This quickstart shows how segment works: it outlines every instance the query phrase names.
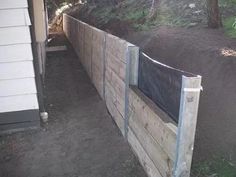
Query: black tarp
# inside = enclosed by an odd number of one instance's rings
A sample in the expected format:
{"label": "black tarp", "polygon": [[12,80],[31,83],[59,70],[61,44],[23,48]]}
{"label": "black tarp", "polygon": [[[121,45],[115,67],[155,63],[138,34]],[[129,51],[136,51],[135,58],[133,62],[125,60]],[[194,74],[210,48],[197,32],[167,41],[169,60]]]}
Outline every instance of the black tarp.
{"label": "black tarp", "polygon": [[196,75],[176,69],[161,63],[149,57],[145,54],[141,52],[139,59],[139,68],[138,87],[142,92],[154,102],[171,117],[174,121],[178,122],[180,102],[181,93],[182,79],[182,75],[189,77],[193,77]]}

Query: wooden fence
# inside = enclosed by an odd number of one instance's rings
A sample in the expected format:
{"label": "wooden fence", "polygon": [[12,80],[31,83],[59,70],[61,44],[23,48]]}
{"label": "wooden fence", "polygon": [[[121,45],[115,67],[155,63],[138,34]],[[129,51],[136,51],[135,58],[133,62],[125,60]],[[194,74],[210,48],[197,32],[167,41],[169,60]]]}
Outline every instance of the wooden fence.
{"label": "wooden fence", "polygon": [[120,130],[127,140],[140,161],[145,170],[150,177],[189,177],[190,173],[193,149],[198,107],[199,98],[201,86],[201,77],[183,77],[182,82],[179,123],[177,125],[172,119],[137,88],[138,78],[139,48],[122,39],[95,28],[72,17],[64,14],[63,19],[63,27],[65,34],[74,48],[81,62],[101,97],[105,100],[108,109]]}

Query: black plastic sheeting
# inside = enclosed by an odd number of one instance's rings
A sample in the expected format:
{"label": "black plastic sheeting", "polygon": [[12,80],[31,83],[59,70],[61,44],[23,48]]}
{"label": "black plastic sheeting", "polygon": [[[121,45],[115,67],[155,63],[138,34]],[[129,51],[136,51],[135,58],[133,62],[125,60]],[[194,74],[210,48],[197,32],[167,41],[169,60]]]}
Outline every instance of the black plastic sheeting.
{"label": "black plastic sheeting", "polygon": [[189,77],[195,77],[196,75],[176,69],[161,63],[149,57],[145,54],[141,52],[139,59],[139,68],[138,87],[142,92],[154,102],[171,117],[174,121],[178,123],[179,116],[180,100],[181,95],[182,77],[183,75]]}

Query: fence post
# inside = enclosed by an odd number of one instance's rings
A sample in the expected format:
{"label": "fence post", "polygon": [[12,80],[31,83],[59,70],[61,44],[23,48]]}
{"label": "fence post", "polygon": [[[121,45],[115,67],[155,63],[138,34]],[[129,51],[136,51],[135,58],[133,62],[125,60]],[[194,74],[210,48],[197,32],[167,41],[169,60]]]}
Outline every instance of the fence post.
{"label": "fence post", "polygon": [[196,128],[198,108],[199,102],[200,92],[202,88],[201,85],[201,76],[193,77],[188,77],[182,76],[182,85],[181,94],[180,107],[179,118],[177,138],[176,158],[175,162],[174,169],[173,173],[174,177],[189,177],[191,168],[193,150],[194,146],[195,132]]}
{"label": "fence post", "polygon": [[125,85],[125,115],[124,126],[125,138],[127,139],[129,124],[128,126],[129,120],[128,121],[129,116],[129,86],[132,85],[137,85],[138,83],[138,72],[139,54],[139,49],[138,47],[131,44],[128,44],[127,50],[126,53],[127,62],[126,65]]}
{"label": "fence post", "polygon": [[92,35],[90,36],[92,36],[90,46],[91,44],[91,52],[90,65],[91,74],[91,78],[90,78],[92,83],[94,84],[93,75],[93,29],[90,25],[89,27],[91,30]]}
{"label": "fence post", "polygon": [[129,51],[130,65],[129,69],[130,68],[129,80],[129,84],[132,85],[137,86],[138,84],[138,76],[139,60],[139,48],[136,46],[130,46],[128,47]]}
{"label": "fence post", "polygon": [[105,98],[106,88],[105,84],[106,85],[105,81],[107,80],[105,80],[106,74],[106,32],[103,32],[104,36],[103,40],[103,44],[102,48],[103,50],[103,54],[102,52],[103,56],[102,58],[103,60],[103,97],[102,95],[103,99],[103,100],[107,100]]}

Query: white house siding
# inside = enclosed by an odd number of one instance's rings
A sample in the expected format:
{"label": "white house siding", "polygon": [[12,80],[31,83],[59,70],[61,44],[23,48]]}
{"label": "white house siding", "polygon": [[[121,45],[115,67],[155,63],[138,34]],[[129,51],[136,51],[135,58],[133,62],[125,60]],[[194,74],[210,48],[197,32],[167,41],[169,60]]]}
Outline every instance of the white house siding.
{"label": "white house siding", "polygon": [[[30,21],[28,10],[27,0],[1,0],[0,13],[0,132],[7,130],[7,127],[11,127],[24,128],[18,125],[20,124],[27,127],[27,123],[30,125],[35,125],[39,123],[38,109],[39,109],[37,97],[37,92],[35,80],[35,75],[34,71],[32,50],[31,46]],[[15,122],[16,126],[12,126]],[[10,126],[6,126],[10,123]]]}
{"label": "white house siding", "polygon": [[3,9],[18,9],[27,8],[28,6],[27,0],[1,0],[1,3],[0,10]]}
{"label": "white house siding", "polygon": [[[0,63],[9,62],[29,61],[31,61],[33,60],[32,50],[31,49],[31,45],[30,43],[28,44],[20,44],[10,45],[0,46]],[[13,51],[15,52],[12,52]]]}

